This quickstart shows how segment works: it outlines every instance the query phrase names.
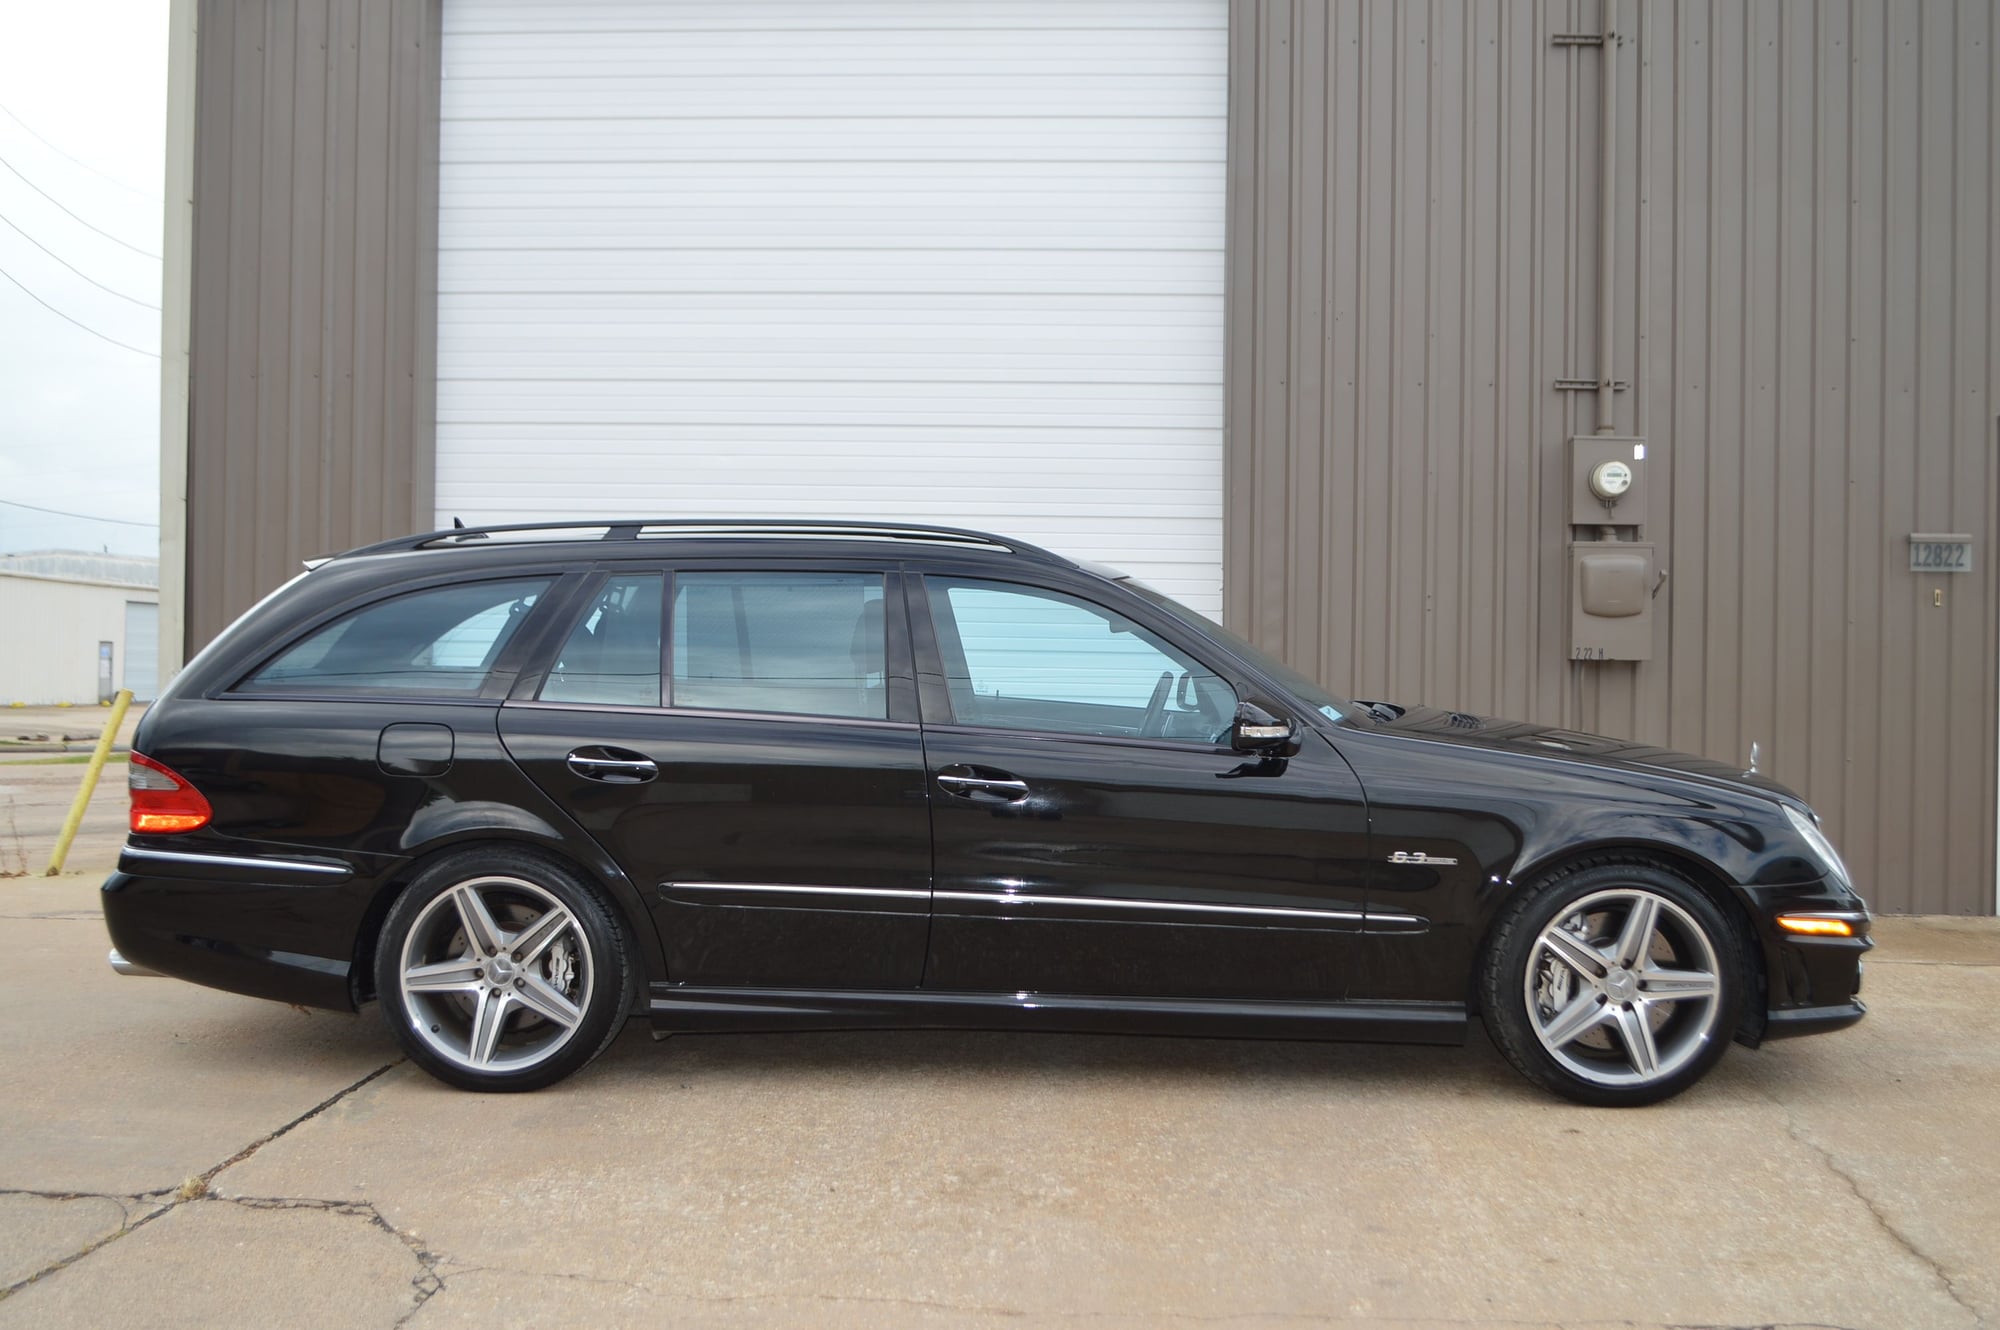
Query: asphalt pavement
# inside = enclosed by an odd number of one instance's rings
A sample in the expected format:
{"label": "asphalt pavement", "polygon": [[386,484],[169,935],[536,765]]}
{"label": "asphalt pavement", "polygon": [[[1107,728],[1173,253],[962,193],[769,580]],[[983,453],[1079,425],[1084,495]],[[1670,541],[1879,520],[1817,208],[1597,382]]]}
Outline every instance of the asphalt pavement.
{"label": "asphalt pavement", "polygon": [[496,1326],[1156,1327],[1703,1326],[1975,1327],[2000,1318],[2000,925],[1992,920],[1884,920],[1866,978],[1872,1016],[1853,1031],[1732,1053],[1706,1081],[1676,1101],[1640,1111],[1589,1110],[1551,1099],[1519,1079],[1479,1036],[1464,1050],[1107,1037],[923,1033],[680,1037],[658,1044],[636,1023],[584,1074],[531,1096],[479,1096],[448,1090],[405,1063],[376,1016],[315,1012],[109,971],[95,890],[116,835],[86,837],[71,876],[0,879],[9,948],[0,976],[0,1327],[129,1325]]}

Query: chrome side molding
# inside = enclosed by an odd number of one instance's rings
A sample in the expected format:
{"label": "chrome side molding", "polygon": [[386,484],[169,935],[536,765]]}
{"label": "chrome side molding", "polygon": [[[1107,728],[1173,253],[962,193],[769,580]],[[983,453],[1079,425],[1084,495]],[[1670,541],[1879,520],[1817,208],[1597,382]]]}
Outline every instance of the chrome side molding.
{"label": "chrome side molding", "polygon": [[1262,906],[1227,906],[1199,903],[1086,895],[1054,896],[1009,892],[983,892],[946,889],[933,893],[938,900],[976,901],[985,903],[1083,907],[1258,917],[1297,917],[1360,923],[1365,917],[1361,911]]}
{"label": "chrome side molding", "polygon": [[864,898],[929,899],[932,893],[926,889],[864,888],[860,887],[798,884],[689,882],[667,882],[660,885],[661,892],[770,893],[790,895],[825,895]]}
{"label": "chrome side molding", "polygon": [[960,900],[1003,904],[1016,903],[1050,906],[1072,906],[1261,918],[1304,918],[1363,924],[1371,929],[1379,927],[1394,931],[1424,931],[1430,922],[1422,917],[1399,912],[1249,905],[1227,905],[1085,895],[1053,896],[1008,892],[982,892],[945,889],[933,893],[938,901]]}
{"label": "chrome side molding", "polygon": [[352,875],[352,870],[344,866],[293,860],[172,851],[127,845],[121,848],[121,856],[168,862],[232,868],[245,868],[346,878]]}
{"label": "chrome side molding", "polygon": [[1394,911],[1371,910],[1367,911],[1257,905],[1229,905],[1084,895],[1056,896],[1004,891],[937,890],[792,884],[687,882],[660,883],[659,893],[771,893],[787,895],[821,895],[834,897],[926,900],[941,904],[948,902],[976,902],[988,904],[1095,908],[1277,920],[1292,918],[1358,924],[1366,931],[1421,932],[1429,930],[1430,921],[1420,916]]}

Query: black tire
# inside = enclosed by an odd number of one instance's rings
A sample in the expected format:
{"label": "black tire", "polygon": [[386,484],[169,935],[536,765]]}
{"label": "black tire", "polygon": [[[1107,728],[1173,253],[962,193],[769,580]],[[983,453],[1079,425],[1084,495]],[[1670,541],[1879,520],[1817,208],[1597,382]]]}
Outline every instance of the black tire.
{"label": "black tire", "polygon": [[[1595,1106],[1638,1106],[1671,1098],[1699,1080],[1724,1055],[1738,1025],[1748,981],[1741,934],[1717,903],[1680,871],[1653,861],[1595,859],[1561,869],[1527,888],[1501,911],[1479,963],[1477,994],[1488,1031],[1504,1056],[1528,1079],[1565,1098]],[[1636,934],[1651,922],[1642,944]]]}
{"label": "black tire", "polygon": [[457,854],[429,867],[404,891],[388,912],[376,950],[376,985],[384,1017],[411,1060],[447,1084],[473,1091],[509,1092],[539,1089],[575,1072],[597,1057],[618,1033],[630,1008],[632,972],[623,935],[598,893],[573,869],[528,851],[496,847]]}

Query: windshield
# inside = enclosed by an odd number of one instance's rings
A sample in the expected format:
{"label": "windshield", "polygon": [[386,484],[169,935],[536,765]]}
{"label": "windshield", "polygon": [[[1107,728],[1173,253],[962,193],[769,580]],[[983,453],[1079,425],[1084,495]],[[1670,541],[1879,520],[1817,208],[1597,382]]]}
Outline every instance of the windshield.
{"label": "windshield", "polygon": [[1337,721],[1366,715],[1361,708],[1331,692],[1229,629],[1128,576],[1121,583],[1152,604],[1169,613],[1181,622],[1209,636],[1222,639],[1230,648],[1329,720]]}

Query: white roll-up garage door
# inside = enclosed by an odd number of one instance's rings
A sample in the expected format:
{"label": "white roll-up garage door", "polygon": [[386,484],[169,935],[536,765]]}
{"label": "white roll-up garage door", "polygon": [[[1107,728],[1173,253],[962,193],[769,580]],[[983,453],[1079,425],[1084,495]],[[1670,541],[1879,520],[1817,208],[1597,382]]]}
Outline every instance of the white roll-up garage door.
{"label": "white roll-up garage door", "polygon": [[159,687],[159,605],[154,602],[125,601],[122,687],[131,690],[137,701],[154,701]]}
{"label": "white roll-up garage door", "polygon": [[444,19],[437,501],[440,522],[524,520],[561,515],[869,517],[980,526],[1125,568],[1204,611],[1220,614],[1226,0],[446,0]]}

